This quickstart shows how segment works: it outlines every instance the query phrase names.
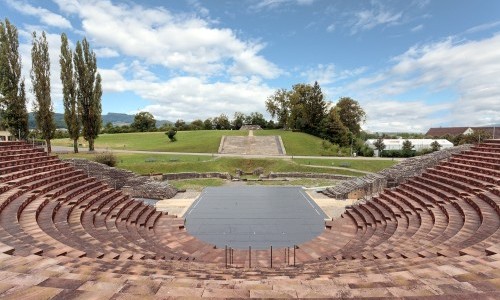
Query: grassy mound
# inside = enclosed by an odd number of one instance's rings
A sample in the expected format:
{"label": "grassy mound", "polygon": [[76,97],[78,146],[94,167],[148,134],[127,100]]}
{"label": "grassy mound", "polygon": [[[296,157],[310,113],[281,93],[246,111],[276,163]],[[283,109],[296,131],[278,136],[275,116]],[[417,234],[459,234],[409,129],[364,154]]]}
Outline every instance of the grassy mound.
{"label": "grassy mound", "polygon": [[[95,147],[101,149],[105,148],[112,149],[128,150],[149,151],[174,152],[207,153],[217,153],[222,135],[242,136],[248,135],[248,131],[214,130],[201,131],[180,131],[176,133],[177,142],[170,142],[167,136],[162,132],[127,133],[115,134],[101,134],[95,142]],[[68,139],[56,139],[52,141],[52,145],[59,146],[71,146],[72,142]]]}

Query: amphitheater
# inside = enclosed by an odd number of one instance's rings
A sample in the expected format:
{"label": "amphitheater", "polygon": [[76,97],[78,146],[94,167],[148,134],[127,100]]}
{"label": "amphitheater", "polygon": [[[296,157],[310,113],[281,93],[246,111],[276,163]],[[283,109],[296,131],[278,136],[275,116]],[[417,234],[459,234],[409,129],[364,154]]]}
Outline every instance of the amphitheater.
{"label": "amphitheater", "polygon": [[81,170],[71,164],[20,142],[0,142],[0,297],[20,299],[65,299],[80,298],[115,299],[214,298],[308,298],[348,298],[377,297],[455,299],[500,299],[500,140],[491,140],[458,153],[417,175],[360,204],[348,207],[340,218],[325,222],[325,229],[318,237],[295,247],[253,251],[218,248],[200,241],[186,233],[183,219],[160,212]]}

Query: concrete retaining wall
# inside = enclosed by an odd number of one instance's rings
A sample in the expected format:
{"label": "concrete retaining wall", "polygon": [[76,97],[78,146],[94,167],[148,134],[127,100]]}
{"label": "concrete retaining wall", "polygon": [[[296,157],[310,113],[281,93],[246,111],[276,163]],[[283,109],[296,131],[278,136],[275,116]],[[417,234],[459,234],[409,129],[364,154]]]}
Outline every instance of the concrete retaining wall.
{"label": "concrete retaining wall", "polygon": [[231,180],[233,178],[232,177],[229,173],[225,172],[209,172],[205,173],[189,172],[186,172],[182,173],[171,173],[163,174],[162,177],[163,180],[177,180],[190,179],[211,178],[218,178],[227,180]]}

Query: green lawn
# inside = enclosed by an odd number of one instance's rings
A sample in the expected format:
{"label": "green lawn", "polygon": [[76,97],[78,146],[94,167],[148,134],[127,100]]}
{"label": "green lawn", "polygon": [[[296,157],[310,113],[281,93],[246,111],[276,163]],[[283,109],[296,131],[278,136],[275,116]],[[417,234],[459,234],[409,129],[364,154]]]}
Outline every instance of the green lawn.
{"label": "green lawn", "polygon": [[[129,170],[139,174],[160,173],[199,172],[227,172],[234,174],[237,168],[247,172],[251,172],[257,168],[262,167],[265,173],[274,172],[302,172],[327,173],[356,176],[362,176],[362,173],[349,170],[338,170],[327,168],[316,168],[298,164],[290,160],[278,159],[256,159],[234,158],[225,157],[223,158],[213,158],[209,156],[169,155],[156,155],[125,153],[115,153],[118,159],[118,163],[117,167]],[[60,158],[82,158],[93,159],[95,156],[91,154],[80,153],[78,154],[61,154]]]}
{"label": "green lawn", "polygon": [[281,130],[256,130],[253,135],[260,136],[277,135],[281,136],[287,155],[319,156],[323,155],[322,139],[305,133],[300,132],[296,132]]}
{"label": "green lawn", "polygon": [[226,180],[215,178],[207,178],[205,179],[199,179],[177,180],[170,180],[169,183],[178,189],[182,190],[182,189],[198,191],[202,191],[204,187],[211,186],[220,186],[224,185],[225,181]]}
{"label": "green lawn", "polygon": [[[95,148],[102,148],[128,150],[174,152],[211,153],[217,153],[222,135],[230,135],[235,136],[248,135],[248,131],[214,130],[202,130],[198,131],[180,131],[176,133],[177,142],[170,142],[167,136],[162,132],[133,133],[111,134],[102,134],[95,140]],[[56,139],[52,141],[52,145],[59,146],[72,146],[72,141],[68,139]]]}
{"label": "green lawn", "polygon": [[361,158],[355,159],[322,159],[294,158],[293,161],[299,164],[304,165],[328,166],[339,167],[346,167],[350,169],[357,170],[372,172],[377,172],[381,170],[393,166],[399,162],[394,160],[389,159],[385,160],[366,160]]}
{"label": "green lawn", "polygon": [[[95,142],[95,147],[112,149],[150,151],[175,152],[210,153],[217,153],[222,135],[233,136],[243,136],[248,135],[248,131],[230,130],[202,130],[198,131],[179,131],[176,136],[177,142],[170,142],[164,132],[136,133],[108,134],[103,134],[98,137]],[[281,136],[288,155],[320,156],[324,154],[322,147],[322,139],[305,133],[280,130],[258,130],[253,133],[258,136],[269,135],[279,135]],[[56,139],[52,141],[52,145],[72,147],[72,141],[68,139]],[[83,142],[83,148],[87,147],[86,142]]]}

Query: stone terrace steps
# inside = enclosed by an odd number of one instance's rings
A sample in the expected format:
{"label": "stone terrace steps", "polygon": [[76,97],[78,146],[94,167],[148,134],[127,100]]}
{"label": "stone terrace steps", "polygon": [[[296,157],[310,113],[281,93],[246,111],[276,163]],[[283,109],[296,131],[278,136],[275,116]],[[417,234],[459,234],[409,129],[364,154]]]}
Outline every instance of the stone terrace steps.
{"label": "stone terrace steps", "polygon": [[500,190],[498,178],[500,141],[494,140],[455,155],[393,189],[385,189],[378,197],[347,209],[342,218],[325,222],[325,230],[320,236],[293,249],[273,249],[273,269],[269,250],[252,251],[251,269],[248,250],[235,250],[227,270],[225,249],[217,249],[192,237],[184,230],[183,219],[162,213],[128,197],[80,171],[22,143],[0,143],[0,162],[2,166],[0,180],[0,297],[108,297],[129,297],[140,292],[141,297],[187,296],[198,297],[369,297],[440,296],[459,298],[499,298],[500,293]]}

